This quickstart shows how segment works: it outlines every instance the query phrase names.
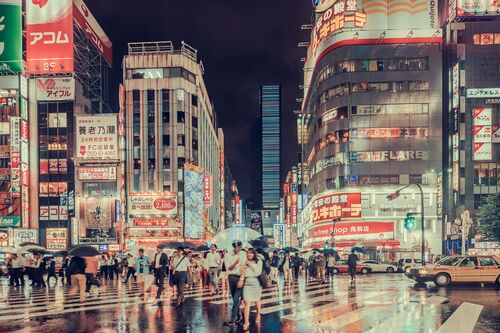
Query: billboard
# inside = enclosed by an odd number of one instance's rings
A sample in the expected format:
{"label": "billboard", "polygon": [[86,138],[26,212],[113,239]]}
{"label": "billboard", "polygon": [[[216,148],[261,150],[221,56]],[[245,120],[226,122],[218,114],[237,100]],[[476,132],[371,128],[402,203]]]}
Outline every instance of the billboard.
{"label": "billboard", "polygon": [[[36,97],[38,101],[55,101],[70,100],[74,100],[75,96],[75,79],[72,77],[62,77],[58,78],[36,78]],[[50,126],[53,127],[64,127],[62,126]]]}
{"label": "billboard", "polygon": [[204,200],[204,204],[209,205],[213,204],[212,203],[212,194],[211,196],[212,188],[212,182],[211,178],[212,176],[208,174],[205,174],[204,177],[203,194]]}
{"label": "billboard", "polygon": [[111,229],[114,215],[115,198],[109,197],[92,198],[80,198],[79,202],[80,224],[80,229]]}
{"label": "billboard", "polygon": [[104,160],[115,160],[119,158],[118,149],[117,115],[100,115],[98,116],[76,116],[76,157],[81,159]]}
{"label": "billboard", "polygon": [[457,0],[457,10],[456,12],[457,16],[473,16],[496,15],[500,15],[500,2],[495,0]]}
{"label": "billboard", "polygon": [[199,239],[204,237],[203,211],[204,205],[204,197],[203,193],[204,185],[204,175],[195,171],[184,169],[184,186],[185,214],[184,237]]}
{"label": "billboard", "polygon": [[475,108],[472,110],[473,118],[473,122],[474,126],[491,126],[492,124],[492,109],[490,108]]}
{"label": "billboard", "polygon": [[11,135],[10,142],[11,172],[11,186],[10,190],[13,197],[20,197],[21,173],[21,156],[20,152],[21,148],[21,144],[20,117],[10,117],[10,131]]}
{"label": "billboard", "polygon": [[49,250],[62,250],[66,249],[67,245],[68,235],[68,229],[66,228],[47,228],[46,231],[46,248]]}
{"label": "billboard", "polygon": [[52,221],[67,220],[68,218],[68,210],[67,206],[63,206],[53,205],[51,206],[40,206],[39,215],[39,219],[42,221]]}
{"label": "billboard", "polygon": [[478,161],[483,161],[492,160],[493,156],[492,143],[474,143],[473,148],[473,160]]}
{"label": "billboard", "polygon": [[22,69],[22,39],[21,16],[21,0],[0,0],[0,69],[0,73],[19,73]]}
{"label": "billboard", "polygon": [[116,167],[78,167],[78,179],[84,181],[107,180],[116,180],[117,176],[116,173]]}
{"label": "billboard", "polygon": [[335,218],[361,218],[361,193],[330,193],[332,194],[322,195],[316,198],[312,202],[312,223],[317,223],[329,221]]}
{"label": "billboard", "polygon": [[250,221],[250,228],[256,231],[261,234],[263,234],[262,217],[262,212],[260,211],[253,211],[251,212]]}
{"label": "billboard", "polygon": [[27,70],[29,74],[66,73],[70,73],[74,71],[73,51],[73,30],[72,7],[72,0],[60,0],[56,1],[38,0],[26,1],[26,56]]}
{"label": "billboard", "polygon": [[135,216],[152,215],[175,216],[177,213],[177,193],[172,193],[166,192],[164,193],[153,193],[135,194],[131,193],[128,198],[128,211],[130,215]]}
{"label": "billboard", "polygon": [[87,36],[98,50],[109,65],[112,66],[112,43],[100,26],[88,8],[82,0],[73,0],[73,16],[76,22],[85,32]]}
{"label": "billboard", "polygon": [[333,232],[336,241],[343,240],[371,240],[394,239],[394,222],[339,222],[341,223],[336,223],[334,228],[333,223],[324,225],[313,227],[307,231],[308,244],[313,241],[316,242],[324,240],[330,240]]}

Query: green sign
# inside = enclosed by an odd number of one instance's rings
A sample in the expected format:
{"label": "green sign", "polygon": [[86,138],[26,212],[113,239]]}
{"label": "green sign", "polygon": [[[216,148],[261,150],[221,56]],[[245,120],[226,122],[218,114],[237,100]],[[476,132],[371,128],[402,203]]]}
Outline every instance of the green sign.
{"label": "green sign", "polygon": [[20,224],[20,216],[0,216],[0,227],[15,227]]}
{"label": "green sign", "polygon": [[19,73],[22,69],[22,43],[21,20],[21,0],[0,0],[0,73]]}

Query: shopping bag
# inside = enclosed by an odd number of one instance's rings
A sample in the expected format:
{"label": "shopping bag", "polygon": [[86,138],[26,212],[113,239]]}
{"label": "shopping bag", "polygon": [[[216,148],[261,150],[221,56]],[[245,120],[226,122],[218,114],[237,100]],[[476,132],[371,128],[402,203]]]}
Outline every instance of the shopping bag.
{"label": "shopping bag", "polygon": [[150,274],[145,274],[144,279],[144,290],[147,291],[149,290],[154,282],[154,276]]}

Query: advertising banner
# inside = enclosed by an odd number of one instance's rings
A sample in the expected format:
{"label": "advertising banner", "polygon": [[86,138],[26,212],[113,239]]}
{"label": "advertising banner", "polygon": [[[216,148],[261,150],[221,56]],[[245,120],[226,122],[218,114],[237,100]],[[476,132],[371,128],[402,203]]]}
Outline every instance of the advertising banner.
{"label": "advertising banner", "polygon": [[492,124],[492,109],[490,108],[475,108],[472,110],[473,118],[473,122],[475,126],[491,126]]}
{"label": "advertising banner", "polygon": [[12,74],[22,72],[22,41],[21,0],[0,0],[0,69],[0,73],[5,73]]}
{"label": "advertising banner", "polygon": [[185,223],[184,236],[188,238],[199,239],[204,238],[203,210],[204,204],[204,175],[197,172],[185,169],[184,174],[185,212]]}
{"label": "advertising banner", "polygon": [[262,221],[262,212],[260,211],[253,211],[251,212],[250,223],[250,228],[260,233],[261,234],[263,234]]}
{"label": "advertising banner", "polygon": [[20,166],[21,160],[20,152],[21,148],[20,146],[21,142],[20,125],[20,117],[10,117],[10,121],[11,131],[10,129],[11,136],[10,140],[11,172],[11,192],[14,197],[20,197],[21,174],[21,170]]}
{"label": "advertising banner", "polygon": [[22,243],[25,242],[33,242],[37,243],[38,241],[38,230],[36,229],[14,229],[13,234],[13,246],[17,246]]}
{"label": "advertising banner", "polygon": [[495,98],[500,97],[500,88],[470,88],[466,89],[466,98],[472,99],[485,98]]}
{"label": "advertising banner", "polygon": [[84,0],[73,0],[73,16],[78,25],[84,30],[88,37],[99,51],[108,64],[112,67],[112,43],[98,23],[97,21],[83,1]]}
{"label": "advertising banner", "polygon": [[500,2],[493,0],[457,0],[457,16],[473,16],[496,15],[500,15]]}
{"label": "advertising banner", "polygon": [[[70,100],[74,100],[75,96],[75,79],[72,77],[62,77],[58,78],[36,78],[36,96],[38,101],[55,101]],[[53,127],[64,127],[62,126],[50,126]]]}
{"label": "advertising banner", "polygon": [[206,174],[205,176],[204,174],[204,181],[203,190],[204,204],[207,205],[211,205],[212,203],[211,191],[212,191],[211,175]]}
{"label": "advertising banner", "polygon": [[474,126],[473,130],[474,142],[481,143],[493,142],[492,141],[492,126]]}
{"label": "advertising banner", "polygon": [[46,248],[49,250],[65,250],[67,246],[68,234],[68,229],[66,228],[47,228],[46,231]]}
{"label": "advertising banner", "polygon": [[85,229],[108,229],[112,228],[113,219],[114,215],[114,204],[115,198],[109,197],[91,198],[80,198],[79,200],[80,228]]}
{"label": "advertising banner", "polygon": [[332,193],[330,194],[320,196],[314,199],[312,203],[312,223],[316,223],[330,221],[335,218],[361,218],[361,193]]}
{"label": "advertising banner", "polygon": [[19,226],[20,222],[20,216],[0,216],[0,227],[14,227]]}
{"label": "advertising banner", "polygon": [[[136,216],[138,217],[146,215],[151,215],[174,216],[177,214],[177,193],[170,193],[166,192],[164,193],[154,193],[134,194],[130,194],[128,197],[129,202],[128,207],[128,211],[131,216]],[[202,192],[200,188],[200,195]]]}
{"label": "advertising banner", "polygon": [[74,71],[73,56],[73,29],[72,6],[72,0],[60,0],[56,1],[38,0],[26,1],[26,54],[27,70],[29,74],[64,73],[70,73]]}
{"label": "advertising banner", "polygon": [[52,206],[40,206],[40,212],[39,216],[40,220],[45,221],[56,221],[63,220],[63,221],[68,219],[68,211],[67,206],[60,206],[54,205]]}
{"label": "advertising banner", "polygon": [[484,161],[493,159],[492,158],[492,143],[474,143],[473,148],[473,160],[479,161],[484,160]]}
{"label": "advertising banner", "polygon": [[332,223],[325,225],[312,227],[307,231],[308,239],[313,239],[314,241],[329,240],[333,233],[336,241],[343,240],[371,240],[390,239],[394,239],[394,222],[341,222],[335,224],[335,229]]}
{"label": "advertising banner", "polygon": [[78,167],[78,179],[83,181],[108,180],[116,180],[116,167]]}
{"label": "advertising banner", "polygon": [[97,116],[76,116],[76,157],[82,159],[113,160],[119,159],[118,148],[117,115],[101,115]]}

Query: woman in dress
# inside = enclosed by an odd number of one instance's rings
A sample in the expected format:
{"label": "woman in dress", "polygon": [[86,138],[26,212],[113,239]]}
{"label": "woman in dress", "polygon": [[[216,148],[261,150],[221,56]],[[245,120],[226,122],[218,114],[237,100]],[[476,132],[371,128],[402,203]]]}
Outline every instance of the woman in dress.
{"label": "woman in dress", "polygon": [[224,260],[225,253],[222,249],[219,253],[221,257],[220,271],[219,278],[221,283],[222,297],[227,297],[228,295],[229,286],[228,277],[228,273]]}
{"label": "woman in dress", "polygon": [[255,323],[260,324],[260,312],[261,308],[260,299],[261,301],[262,288],[258,278],[262,272],[263,266],[263,261],[258,259],[256,251],[250,248],[247,252],[247,262],[241,267],[239,285],[243,285],[244,316],[244,321],[243,330],[246,331],[249,329],[249,324],[250,306],[252,302],[255,303],[256,311],[256,316]]}

